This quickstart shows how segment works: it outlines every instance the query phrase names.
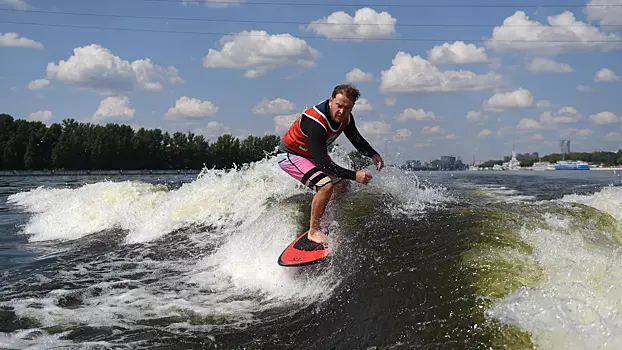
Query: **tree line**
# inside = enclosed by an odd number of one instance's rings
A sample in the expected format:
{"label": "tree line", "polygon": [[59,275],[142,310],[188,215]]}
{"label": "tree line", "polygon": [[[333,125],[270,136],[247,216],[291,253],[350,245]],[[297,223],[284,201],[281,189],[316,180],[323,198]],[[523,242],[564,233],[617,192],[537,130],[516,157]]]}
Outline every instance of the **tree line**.
{"label": "tree line", "polygon": [[48,127],[43,122],[15,119],[9,114],[0,114],[0,170],[99,170],[192,169],[210,168],[225,169],[260,160],[275,150],[281,139],[275,135],[268,135],[261,137],[249,136],[243,141],[229,134],[220,135],[215,142],[211,143],[202,135],[177,132],[170,134],[159,129],[148,129],[142,128],[136,131],[129,126],[110,123],[103,125],[78,122],[73,119],[66,119],[60,123],[54,123]]}

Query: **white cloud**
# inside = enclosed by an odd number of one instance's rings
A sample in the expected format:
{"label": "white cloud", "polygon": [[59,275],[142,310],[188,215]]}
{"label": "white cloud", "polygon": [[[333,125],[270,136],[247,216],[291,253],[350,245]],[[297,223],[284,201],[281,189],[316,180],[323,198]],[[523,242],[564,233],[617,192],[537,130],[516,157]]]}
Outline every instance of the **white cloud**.
{"label": "white cloud", "polygon": [[565,11],[557,16],[547,16],[548,26],[536,21],[531,21],[524,11],[516,11],[515,14],[505,19],[502,26],[494,27],[492,38],[486,42],[487,47],[500,50],[523,51],[532,51],[540,55],[554,55],[567,52],[586,50],[596,50],[607,51],[622,48],[621,38],[619,34],[602,32],[596,27],[577,20],[572,12]]}
{"label": "white cloud", "polygon": [[280,135],[283,135],[289,128],[292,124],[299,116],[299,114],[291,114],[287,115],[278,115],[273,118],[274,125],[275,127],[274,132]]}
{"label": "white cloud", "polygon": [[214,105],[211,101],[202,101],[196,98],[192,98],[185,96],[181,96],[176,102],[174,107],[169,108],[165,115],[165,119],[170,120],[174,120],[185,117],[194,118],[203,118],[215,114],[219,109],[219,107]]}
{"label": "white cloud", "polygon": [[130,62],[112,54],[109,50],[96,44],[86,46],[73,49],[74,54],[66,61],[62,60],[57,63],[50,62],[47,66],[47,78],[64,81],[82,88],[97,91],[103,93],[113,93],[121,91],[130,91],[136,89],[151,91],[157,91],[162,89],[165,82],[174,84],[184,82],[179,76],[176,68],[172,66],[164,67],[152,64],[149,58]]}
{"label": "white cloud", "polygon": [[569,64],[565,63],[561,63],[551,59],[540,57],[538,57],[531,60],[527,65],[527,69],[532,72],[542,72],[561,73],[565,73],[574,72],[574,70]]}
{"label": "white cloud", "polygon": [[466,114],[465,119],[474,122],[479,122],[483,123],[488,121],[488,116],[483,113],[480,111],[470,111]]}
{"label": "white cloud", "polygon": [[253,114],[275,115],[282,114],[289,114],[294,112],[296,108],[295,104],[288,100],[280,98],[277,98],[272,100],[262,99],[258,104],[254,106],[252,110]]}
{"label": "white cloud", "polygon": [[493,131],[488,129],[483,129],[478,133],[478,137],[481,138],[485,138],[491,136],[493,133]]}
{"label": "white cloud", "polygon": [[613,113],[608,111],[604,111],[596,114],[591,115],[590,118],[591,121],[596,124],[611,124],[616,123],[622,119],[621,117],[619,117]]}
{"label": "white cloud", "polygon": [[346,76],[346,80],[351,83],[362,82],[366,82],[373,81],[373,74],[368,72],[364,72],[358,68],[354,68],[354,69],[347,73]]}
{"label": "white cloud", "polygon": [[421,109],[406,108],[401,114],[397,115],[395,119],[401,121],[413,120],[422,121],[426,121],[435,120],[437,117],[434,112],[426,111]]}
{"label": "white cloud", "polygon": [[315,67],[319,52],[310,46],[303,40],[295,37],[290,34],[278,34],[270,35],[265,31],[253,30],[249,31],[243,31],[237,34],[221,37],[222,50],[209,49],[208,53],[203,59],[203,66],[207,68],[226,68],[247,69],[244,77],[249,78],[256,78],[262,76],[268,71],[290,65],[305,67]]}
{"label": "white cloud", "polygon": [[442,45],[434,47],[428,51],[428,60],[434,64],[463,64],[484,63],[489,61],[485,51],[485,48],[479,48],[473,44],[466,44],[462,41],[457,41],[452,44],[446,43]]}
{"label": "white cloud", "polygon": [[[600,25],[618,25],[622,24],[622,0],[590,0],[584,10],[587,15],[587,18],[591,21],[600,21]],[[602,6],[604,5],[615,5],[613,6]]]}
{"label": "white cloud", "polygon": [[98,121],[104,121],[112,119],[132,120],[135,113],[135,109],[130,106],[129,102],[129,98],[126,96],[110,96],[100,101],[99,106],[93,116],[93,120]]}
{"label": "white cloud", "polygon": [[584,85],[578,85],[576,88],[577,91],[580,92],[593,92],[595,89],[593,87]]}
{"label": "white cloud", "polygon": [[566,106],[552,112],[550,111],[543,112],[540,116],[540,121],[543,123],[572,123],[576,122],[581,118],[581,114],[573,107]]}
{"label": "white cloud", "polygon": [[7,5],[11,7],[16,9],[23,10],[28,9],[30,6],[23,0],[0,0],[0,5]]}
{"label": "white cloud", "polygon": [[180,0],[181,4],[185,6],[189,4],[195,4],[204,3],[206,7],[215,8],[226,8],[230,6],[232,7],[237,6],[245,2],[245,0],[206,0],[208,1],[203,0],[197,1],[199,0]]}
{"label": "white cloud", "polygon": [[532,106],[534,102],[534,98],[530,91],[526,89],[521,88],[514,91],[503,93],[499,92],[494,95],[488,100],[484,102],[485,108],[492,111],[502,111],[508,108],[523,108]]}
{"label": "white cloud", "polygon": [[421,134],[424,135],[428,134],[432,135],[437,134],[444,134],[444,131],[439,124],[434,126],[424,126],[421,130]]}
{"label": "white cloud", "polygon": [[397,130],[395,135],[396,139],[404,139],[409,137],[413,134],[412,133],[409,129],[402,128]]}
{"label": "white cloud", "polygon": [[608,141],[616,141],[620,142],[622,139],[622,134],[618,132],[610,132],[603,137],[603,140]]}
{"label": "white cloud", "polygon": [[43,44],[39,42],[24,37],[20,37],[17,33],[13,32],[7,33],[0,33],[0,47],[11,47],[30,48],[34,48],[39,49],[43,48]]}
{"label": "white cloud", "polygon": [[550,101],[546,100],[538,100],[536,103],[536,107],[539,108],[548,108],[553,106],[553,105]]}
{"label": "white cloud", "polygon": [[603,68],[596,73],[594,79],[595,82],[613,81],[617,81],[620,80],[620,77],[616,75],[616,73],[611,70],[607,68]]}
{"label": "white cloud", "polygon": [[335,12],[328,16],[311,22],[307,27],[307,30],[312,30],[317,34],[333,40],[346,39],[358,41],[362,39],[366,39],[387,38],[392,37],[396,34],[395,29],[396,19],[386,12],[377,12],[370,8],[362,8],[355,11],[354,17],[342,11]]}
{"label": "white cloud", "polygon": [[592,130],[586,128],[582,129],[571,128],[567,128],[559,131],[560,136],[570,138],[580,138],[582,139],[587,137],[593,134]]}
{"label": "white cloud", "polygon": [[360,98],[355,104],[355,105],[352,111],[361,113],[364,112],[368,112],[372,110],[372,106],[367,99],[363,98]]}
{"label": "white cloud", "polygon": [[33,90],[39,90],[44,88],[50,85],[50,81],[47,79],[40,79],[36,80],[32,80],[27,86],[28,89]]}
{"label": "white cloud", "polygon": [[530,118],[522,118],[517,126],[516,125],[517,129],[529,130],[532,129],[542,129],[543,127],[541,123],[534,119]]}
{"label": "white cloud", "polygon": [[399,51],[392,61],[392,66],[387,70],[381,71],[381,84],[380,89],[384,92],[439,92],[462,91],[479,91],[492,89],[498,86],[502,79],[501,75],[491,72],[484,75],[479,75],[467,70],[454,71],[452,70],[442,71],[428,61],[418,56],[413,57],[409,54]]}
{"label": "white cloud", "polygon": [[[231,133],[231,129],[221,123],[214,121],[209,121],[205,126],[193,128],[192,132],[196,134],[205,136],[209,140],[213,140],[214,143],[218,137],[226,133]],[[232,135],[236,138],[238,136]]]}
{"label": "white cloud", "polygon": [[396,104],[397,100],[395,97],[389,97],[385,98],[385,104],[388,106],[392,106]]}
{"label": "white cloud", "polygon": [[376,135],[385,135],[391,133],[391,125],[383,121],[373,121],[369,122],[362,122],[358,129],[360,129],[361,134],[366,135],[364,136],[370,135],[370,137]]}
{"label": "white cloud", "polygon": [[34,112],[29,115],[28,118],[29,121],[39,121],[43,123],[47,123],[48,122],[52,119],[53,115],[52,111],[46,110],[39,110],[41,111]]}

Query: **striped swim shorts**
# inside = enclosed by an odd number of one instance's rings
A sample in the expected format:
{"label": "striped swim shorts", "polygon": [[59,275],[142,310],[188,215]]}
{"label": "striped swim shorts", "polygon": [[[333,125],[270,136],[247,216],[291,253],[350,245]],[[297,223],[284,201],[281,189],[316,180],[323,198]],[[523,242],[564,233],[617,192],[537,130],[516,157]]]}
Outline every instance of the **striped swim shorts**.
{"label": "striped swim shorts", "polygon": [[293,154],[283,152],[277,154],[277,160],[281,169],[298,181],[312,190],[316,191],[331,181],[334,185],[342,180],[342,179],[338,177],[330,176],[318,169],[312,159],[310,159]]}

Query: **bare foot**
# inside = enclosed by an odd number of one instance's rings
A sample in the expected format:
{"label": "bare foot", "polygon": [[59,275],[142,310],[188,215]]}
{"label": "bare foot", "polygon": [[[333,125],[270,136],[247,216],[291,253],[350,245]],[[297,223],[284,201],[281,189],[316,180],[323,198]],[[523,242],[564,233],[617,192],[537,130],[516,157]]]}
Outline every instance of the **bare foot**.
{"label": "bare foot", "polygon": [[326,245],[328,242],[327,235],[321,231],[319,230],[313,231],[315,230],[310,230],[307,236],[308,236],[309,240],[314,241],[312,242],[320,243]]}

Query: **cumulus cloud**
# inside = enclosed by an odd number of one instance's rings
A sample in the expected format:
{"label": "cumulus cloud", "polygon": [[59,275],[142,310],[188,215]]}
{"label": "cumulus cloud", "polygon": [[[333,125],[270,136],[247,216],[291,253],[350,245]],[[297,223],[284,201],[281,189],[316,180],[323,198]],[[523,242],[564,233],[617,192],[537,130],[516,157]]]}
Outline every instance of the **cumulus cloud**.
{"label": "cumulus cloud", "polygon": [[471,121],[471,122],[484,123],[488,121],[488,116],[480,111],[470,111],[466,114],[465,119]]}
{"label": "cumulus cloud", "polygon": [[596,124],[611,124],[619,122],[622,118],[609,111],[605,111],[595,114],[591,115],[590,118],[591,121]]}
{"label": "cumulus cloud", "polygon": [[30,4],[29,6],[24,0],[0,0],[0,5],[8,5],[8,6],[16,9],[23,10],[30,8]]}
{"label": "cumulus cloud", "polygon": [[[584,10],[587,15],[587,18],[591,21],[599,21],[601,25],[622,25],[622,0],[590,0]],[[616,6],[603,6],[605,5],[618,5]]]}
{"label": "cumulus cloud", "polygon": [[213,115],[218,111],[219,107],[208,101],[203,101],[199,99],[182,96],[176,102],[174,107],[169,108],[165,115],[165,119],[170,120],[176,120],[182,118],[202,118]]}
{"label": "cumulus cloud", "polygon": [[603,68],[596,73],[594,79],[595,82],[605,82],[616,81],[620,80],[620,77],[616,75],[616,73],[611,70],[607,68]]}
{"label": "cumulus cloud", "polygon": [[543,112],[540,116],[540,121],[543,123],[552,123],[556,124],[565,123],[576,123],[581,117],[581,115],[574,107],[566,106],[561,108],[556,111],[549,111]]}
{"label": "cumulus cloud", "polygon": [[500,92],[495,94],[488,100],[484,102],[485,108],[491,111],[502,111],[509,108],[523,108],[532,106],[534,102],[534,98],[530,91],[526,89],[521,88],[514,91],[502,93]]}
{"label": "cumulus cloud", "polygon": [[303,40],[295,37],[290,34],[277,34],[271,35],[265,31],[253,30],[249,31],[243,31],[237,34],[222,37],[219,43],[223,46],[221,50],[209,49],[208,53],[203,59],[203,66],[207,68],[223,68],[246,69],[245,78],[257,78],[272,70],[286,66],[315,67],[319,52],[310,46]]}
{"label": "cumulus cloud", "polygon": [[569,64],[565,63],[558,62],[554,60],[542,57],[538,57],[531,60],[527,65],[527,69],[532,72],[539,72],[562,73],[567,73],[574,72],[574,70]]}
{"label": "cumulus cloud", "polygon": [[560,136],[570,138],[576,138],[580,139],[585,138],[593,134],[592,130],[586,128],[582,129],[571,128],[567,128],[559,131]]}
{"label": "cumulus cloud", "polygon": [[93,120],[98,121],[105,121],[113,119],[132,120],[135,113],[135,109],[130,106],[129,99],[127,96],[110,96],[100,101],[100,103],[96,111],[93,116]]}
{"label": "cumulus cloud", "polygon": [[548,108],[553,106],[553,105],[550,101],[546,100],[538,100],[536,103],[536,107],[539,108]]}
{"label": "cumulus cloud", "polygon": [[409,54],[399,51],[392,61],[392,66],[387,70],[381,71],[381,84],[380,88],[382,92],[407,92],[411,93],[422,92],[478,91],[493,89],[499,85],[502,79],[501,75],[491,72],[483,75],[479,75],[467,70],[462,70],[458,71],[450,70],[442,71],[428,61],[418,56],[413,57]]}
{"label": "cumulus cloud", "polygon": [[578,85],[576,88],[577,91],[580,92],[591,92],[595,90],[594,88],[589,86],[583,85]]}
{"label": "cumulus cloud", "polygon": [[478,133],[478,137],[481,138],[486,138],[490,136],[494,133],[492,130],[487,129],[483,129]]}
{"label": "cumulus cloud", "polygon": [[413,134],[412,133],[409,129],[402,128],[397,130],[395,136],[398,139],[404,139],[409,137]]}
{"label": "cumulus cloud", "polygon": [[273,118],[274,126],[275,126],[274,131],[275,132],[280,135],[284,134],[289,128],[292,124],[299,116],[301,114],[289,114],[287,115],[278,115]]}
{"label": "cumulus cloud", "polygon": [[43,48],[43,44],[34,40],[19,36],[18,33],[12,32],[7,33],[0,33],[0,47],[11,47],[28,48],[32,48],[39,49]]}
{"label": "cumulus cloud", "polygon": [[203,0],[199,1],[195,0],[180,0],[181,4],[185,6],[189,4],[195,4],[204,3],[206,7],[215,8],[224,8],[237,6],[245,2],[245,0],[209,0],[205,1]]}
{"label": "cumulus cloud", "polygon": [[565,11],[558,15],[547,17],[548,25],[535,21],[531,21],[524,11],[516,11],[515,14],[505,19],[502,26],[494,27],[492,38],[486,41],[486,46],[493,49],[514,51],[535,52],[540,55],[554,55],[567,52],[595,50],[606,51],[622,48],[621,37],[616,33],[605,33],[593,26],[577,20],[572,12]]}
{"label": "cumulus cloud", "polygon": [[57,63],[51,62],[47,65],[47,78],[63,81],[81,88],[88,89],[104,93],[113,93],[121,91],[130,91],[136,89],[151,91],[160,91],[165,83],[175,84],[184,82],[179,76],[176,68],[172,66],[164,67],[152,64],[149,58],[137,60],[131,63],[112,54],[108,49],[95,44],[87,46],[75,48],[74,53],[67,61],[62,60]]}
{"label": "cumulus cloud", "polygon": [[437,117],[434,112],[426,111],[422,109],[407,108],[402,112],[395,117],[396,120],[402,121],[413,120],[422,121],[426,121],[435,120]]}
{"label": "cumulus cloud", "polygon": [[29,115],[28,118],[29,121],[39,121],[45,124],[51,120],[53,116],[52,112],[48,110],[39,110],[41,111],[34,112]]}
{"label": "cumulus cloud", "polygon": [[357,112],[361,113],[364,112],[368,112],[372,110],[372,106],[368,100],[364,98],[360,98],[355,104],[354,109],[353,107],[353,112]]}
{"label": "cumulus cloud", "polygon": [[374,81],[373,80],[373,74],[371,73],[365,72],[358,68],[354,68],[354,69],[347,73],[346,76],[346,80],[351,83],[364,82]]}
{"label": "cumulus cloud", "polygon": [[293,113],[296,108],[295,104],[288,100],[280,98],[277,98],[272,100],[262,99],[258,104],[254,106],[252,110],[253,114],[273,115]]}
{"label": "cumulus cloud", "polygon": [[28,89],[33,90],[39,90],[44,88],[50,85],[50,81],[47,79],[40,79],[36,80],[32,80],[27,86]]}
{"label": "cumulus cloud", "polygon": [[333,40],[337,40],[344,39],[358,41],[365,39],[387,38],[392,37],[396,34],[395,27],[397,20],[386,12],[378,12],[368,7],[356,10],[353,17],[342,11],[335,12],[328,16],[311,22],[306,28],[313,31],[317,34]]}
{"label": "cumulus cloud", "polygon": [[517,126],[517,129],[527,130],[534,129],[542,129],[543,127],[541,123],[534,119],[530,118],[522,118]]}
{"label": "cumulus cloud", "polygon": [[427,135],[444,134],[445,132],[441,126],[440,125],[437,125],[433,126],[424,126],[421,130],[421,134],[423,135]]}
{"label": "cumulus cloud", "polygon": [[622,139],[622,134],[618,132],[610,132],[603,137],[603,140],[608,141],[616,141],[620,142]]}
{"label": "cumulus cloud", "polygon": [[484,63],[489,61],[485,51],[485,48],[479,48],[473,44],[466,44],[462,41],[457,41],[452,44],[446,43],[442,45],[434,47],[428,51],[428,61],[434,64],[465,64]]}

